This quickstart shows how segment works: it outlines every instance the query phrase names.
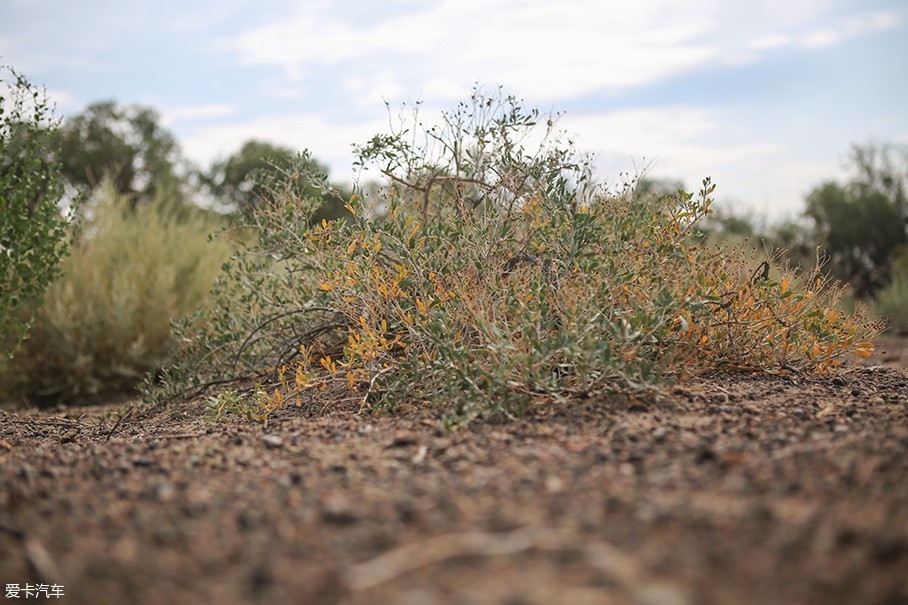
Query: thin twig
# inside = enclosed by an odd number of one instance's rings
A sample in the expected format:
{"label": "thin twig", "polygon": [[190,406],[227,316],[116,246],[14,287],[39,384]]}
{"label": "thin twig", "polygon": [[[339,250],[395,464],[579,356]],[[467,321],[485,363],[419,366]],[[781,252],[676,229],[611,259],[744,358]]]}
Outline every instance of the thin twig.
{"label": "thin twig", "polygon": [[376,382],[380,376],[392,370],[394,367],[387,367],[380,370],[373,375],[370,381],[369,386],[365,394],[362,399],[360,409],[367,407],[368,398],[373,391]]}
{"label": "thin twig", "polygon": [[306,307],[308,308],[290,310],[276,315],[261,323],[252,330],[238,348],[231,365],[231,373],[235,373],[240,359],[245,349],[256,334],[269,325],[281,319],[294,315],[310,312],[327,312],[332,313],[337,312],[333,309],[320,307]]}
{"label": "thin twig", "polygon": [[310,330],[302,334],[294,336],[284,347],[281,351],[274,366],[272,373],[272,381],[277,382],[279,372],[281,367],[293,360],[296,356],[300,354],[299,345],[308,340],[313,340],[322,335],[337,329],[346,327],[347,323],[333,323],[331,324],[324,324]]}
{"label": "thin twig", "polygon": [[204,432],[199,432],[197,433],[179,433],[175,434],[153,435],[145,436],[144,439],[187,439],[200,437],[210,435],[210,433]]}
{"label": "thin twig", "polygon": [[113,434],[118,429],[124,418],[125,418],[132,413],[134,406],[130,406],[128,410],[124,413],[121,413],[113,427],[108,433],[105,439],[104,438],[104,443],[108,442]]}

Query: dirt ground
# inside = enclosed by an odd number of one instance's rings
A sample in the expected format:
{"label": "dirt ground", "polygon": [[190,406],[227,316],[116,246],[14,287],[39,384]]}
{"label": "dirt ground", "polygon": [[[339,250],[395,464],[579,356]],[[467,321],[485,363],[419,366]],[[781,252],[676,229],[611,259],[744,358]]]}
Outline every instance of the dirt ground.
{"label": "dirt ground", "polygon": [[42,584],[59,587],[60,602],[73,604],[258,603],[436,604],[445,603],[698,605],[702,604],[908,604],[908,360],[902,340],[892,339],[868,365],[854,365],[833,376],[712,375],[643,398],[601,397],[538,410],[522,421],[476,424],[456,433],[442,432],[436,413],[411,411],[394,418],[338,413],[309,419],[292,409],[269,424],[212,423],[201,401],[117,419],[109,408],[0,411],[0,580],[4,587]]}

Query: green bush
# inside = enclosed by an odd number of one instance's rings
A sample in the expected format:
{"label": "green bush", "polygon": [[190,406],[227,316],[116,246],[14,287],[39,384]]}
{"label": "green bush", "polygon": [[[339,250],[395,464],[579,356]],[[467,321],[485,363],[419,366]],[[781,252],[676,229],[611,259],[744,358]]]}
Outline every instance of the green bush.
{"label": "green bush", "polygon": [[5,357],[10,357],[27,331],[31,318],[30,310],[37,306],[45,289],[58,273],[60,260],[65,253],[67,221],[60,213],[59,203],[62,196],[59,166],[52,143],[54,130],[58,125],[44,93],[10,68],[0,68],[7,75],[0,79],[0,342],[4,343],[3,352]]}
{"label": "green bush", "polygon": [[889,319],[889,328],[899,333],[908,333],[908,250],[905,250],[894,259],[891,272],[891,282],[881,290],[876,293],[873,306],[875,312]]}
{"label": "green bush", "polygon": [[176,344],[170,326],[171,320],[187,316],[207,304],[207,294],[229,252],[225,242],[209,243],[209,234],[220,221],[196,210],[157,199],[133,209],[108,183],[98,189],[86,205],[81,234],[63,265],[63,275],[48,288],[44,305],[37,312],[30,336],[14,359],[0,366],[0,392],[43,402],[83,400],[129,391],[149,372],[161,366]]}
{"label": "green bush", "polygon": [[708,250],[692,237],[694,226],[709,212],[714,187],[707,178],[698,196],[686,193],[638,203],[628,188],[610,192],[592,177],[591,161],[560,140],[552,119],[524,109],[514,97],[491,98],[478,93],[432,128],[422,129],[418,115],[391,134],[378,136],[357,151],[362,167],[377,166],[389,184],[372,199],[350,200],[348,209],[358,220],[310,223],[321,197],[300,198],[290,184],[310,175],[295,171],[251,217],[252,240],[237,253],[215,291],[222,298],[201,330],[182,332],[187,346],[167,373],[159,398],[249,378],[248,407],[262,417],[287,404],[306,406],[353,402],[372,411],[392,410],[402,402],[441,407],[453,427],[478,416],[509,417],[534,406],[616,389],[638,388],[704,368],[727,368],[776,371],[822,370],[833,366],[844,351],[867,353],[877,324],[861,315],[843,316],[831,308],[840,291],[817,272],[800,281],[795,273],[756,263],[734,250]]}

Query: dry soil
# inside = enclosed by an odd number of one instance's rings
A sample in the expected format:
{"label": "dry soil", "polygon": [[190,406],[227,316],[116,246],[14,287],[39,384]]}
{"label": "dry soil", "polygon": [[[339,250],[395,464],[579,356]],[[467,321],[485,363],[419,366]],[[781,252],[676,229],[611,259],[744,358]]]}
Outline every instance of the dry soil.
{"label": "dry soil", "polygon": [[14,585],[57,585],[69,604],[262,603],[314,603],[705,604],[908,604],[908,372],[900,340],[892,340],[869,366],[855,365],[830,376],[709,375],[642,398],[600,397],[535,410],[525,420],[475,424],[453,433],[440,430],[438,414],[430,410],[383,418],[340,411],[309,419],[294,407],[267,424],[209,421],[202,401],[122,416],[108,413],[126,408],[0,411],[0,583]]}

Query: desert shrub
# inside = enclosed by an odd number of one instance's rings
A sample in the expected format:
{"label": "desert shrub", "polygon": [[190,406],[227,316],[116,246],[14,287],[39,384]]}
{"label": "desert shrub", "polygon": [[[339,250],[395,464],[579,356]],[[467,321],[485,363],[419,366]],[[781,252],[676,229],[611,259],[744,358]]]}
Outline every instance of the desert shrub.
{"label": "desert shrub", "polygon": [[[272,196],[251,215],[249,227],[257,236],[236,254],[215,291],[237,305],[216,304],[204,330],[183,332],[187,346],[167,373],[158,398],[243,379],[251,380],[245,409],[260,417],[289,404],[305,406],[350,402],[373,411],[392,410],[402,402],[442,407],[453,426],[479,416],[505,417],[522,413],[531,405],[618,389],[639,388],[710,367],[792,372],[828,369],[845,351],[868,352],[876,324],[862,315],[843,316],[831,310],[838,292],[819,272],[799,281],[795,272],[754,263],[734,249],[706,249],[692,235],[694,226],[709,213],[714,185],[706,178],[698,195],[684,193],[639,203],[628,185],[612,191],[593,177],[590,158],[577,154],[555,129],[555,120],[527,110],[513,97],[488,97],[478,92],[434,127],[423,128],[418,112],[389,134],[378,136],[358,150],[360,165],[379,168],[388,185],[371,199],[351,199],[347,206],[358,221],[309,223],[320,199],[294,196],[290,187],[272,189]],[[235,408],[237,391],[213,400],[214,410]],[[287,182],[311,176],[292,171]]]}
{"label": "desert shrub", "polygon": [[908,249],[904,251],[896,257],[892,265],[891,280],[889,284],[877,292],[873,304],[873,308],[876,313],[888,318],[890,327],[896,332],[908,333]]}
{"label": "desert shrub", "polygon": [[67,222],[58,206],[62,196],[59,163],[54,159],[53,134],[58,125],[45,94],[25,78],[10,68],[2,68],[0,82],[0,342],[4,343],[3,356],[11,356],[21,338],[25,336],[32,316],[27,311],[38,304],[45,289],[59,272],[59,263],[66,249]]}
{"label": "desert shrub", "polygon": [[205,305],[207,293],[229,253],[224,242],[209,243],[208,233],[216,227],[217,219],[160,198],[132,210],[108,183],[97,191],[87,205],[81,233],[63,264],[63,275],[49,286],[45,302],[36,315],[30,336],[14,359],[0,366],[0,393],[23,396],[36,401],[73,401],[130,390],[149,372],[162,364],[176,343],[169,324],[174,319],[188,315]]}

